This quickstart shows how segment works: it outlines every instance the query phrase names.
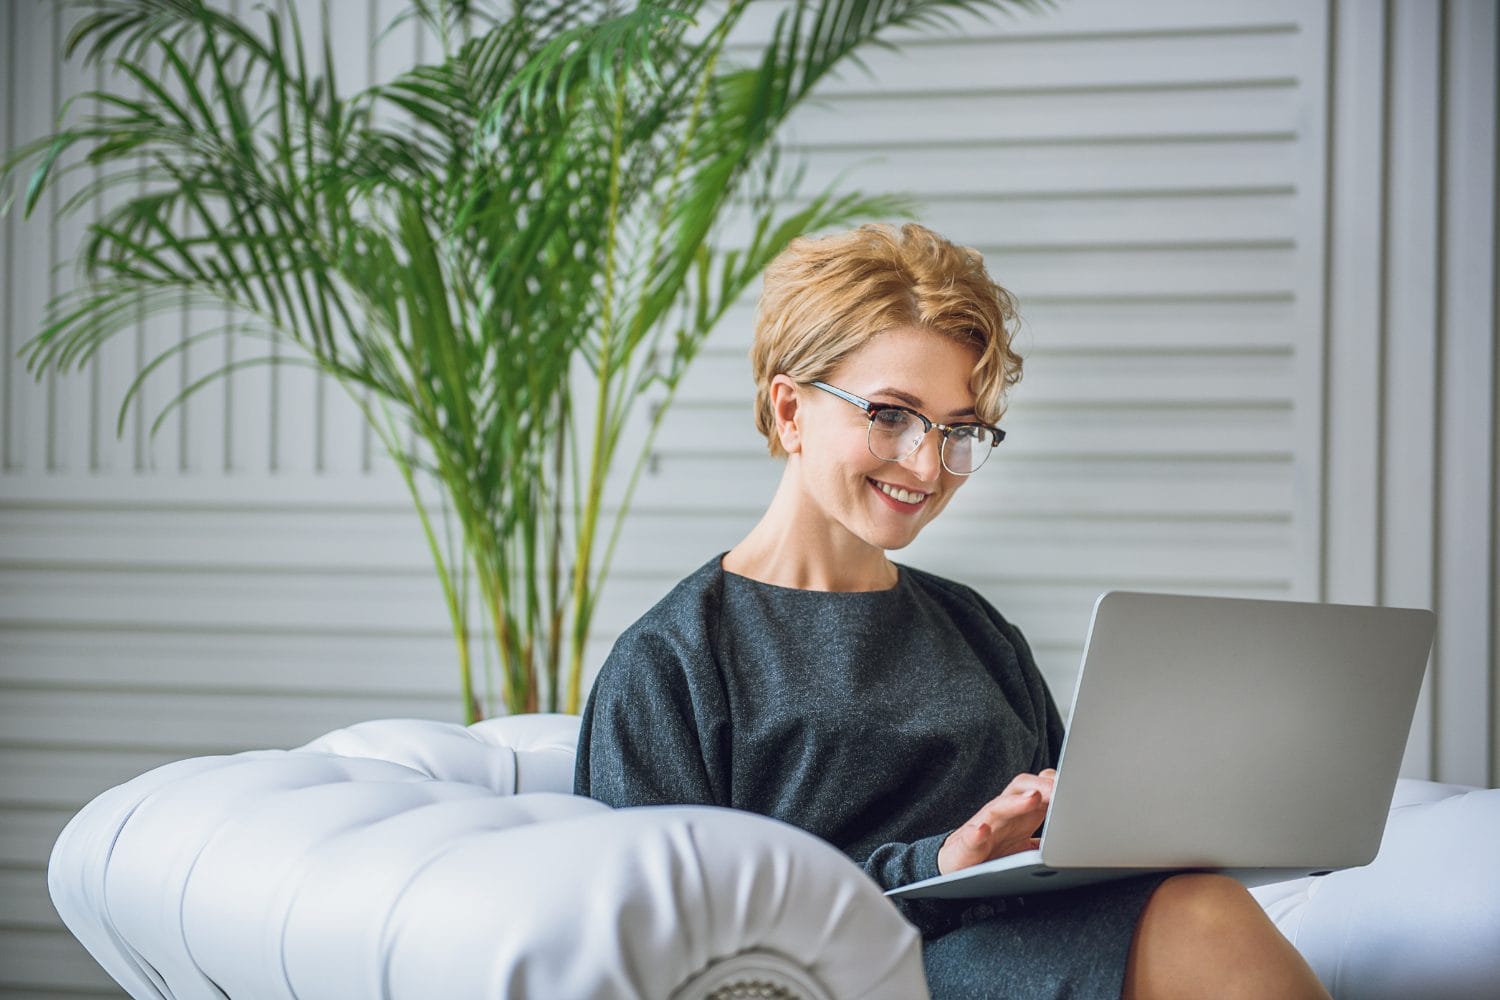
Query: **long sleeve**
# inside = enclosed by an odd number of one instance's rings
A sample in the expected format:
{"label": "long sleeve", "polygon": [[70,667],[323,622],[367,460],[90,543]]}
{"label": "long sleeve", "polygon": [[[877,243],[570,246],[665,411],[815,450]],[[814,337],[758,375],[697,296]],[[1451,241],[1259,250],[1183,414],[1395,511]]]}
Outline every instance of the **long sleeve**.
{"label": "long sleeve", "polygon": [[616,807],[669,804],[728,805],[721,775],[711,775],[705,758],[704,733],[717,734],[726,725],[720,707],[694,689],[684,656],[703,655],[702,651],[683,650],[663,634],[639,626],[625,633],[613,648],[593,688],[582,718],[575,774],[575,792]]}
{"label": "long sleeve", "polygon": [[[885,890],[940,875],[936,857],[948,834],[943,833],[926,837],[911,843],[891,843],[880,846],[865,859],[862,865],[866,873]],[[956,924],[961,907],[947,901],[891,899],[906,920],[914,924],[925,938],[936,937],[952,929]]]}
{"label": "long sleeve", "polygon": [[1045,735],[1038,759],[1034,763],[1033,772],[1046,768],[1055,768],[1059,762],[1065,731],[1059,710],[1037,666],[1029,645],[1020,631],[1003,618],[994,608],[986,603],[988,611],[1014,647],[1025,675],[1028,692],[1041,729]]}
{"label": "long sleeve", "polygon": [[1059,762],[1066,729],[1055,701],[1037,665],[1029,644],[1019,629],[1008,621],[996,608],[971,588],[963,587],[962,593],[980,607],[987,618],[1014,652],[1016,668],[1025,693],[1012,696],[1012,705],[1027,703],[1030,711],[1029,725],[1040,737],[1030,770],[1034,773],[1046,768],[1055,768]]}

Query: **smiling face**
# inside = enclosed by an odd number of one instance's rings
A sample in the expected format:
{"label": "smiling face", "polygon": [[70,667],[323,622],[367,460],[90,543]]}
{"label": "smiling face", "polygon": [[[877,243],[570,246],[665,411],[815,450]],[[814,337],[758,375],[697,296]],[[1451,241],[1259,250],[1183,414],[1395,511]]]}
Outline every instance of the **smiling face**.
{"label": "smiling face", "polygon": [[[782,442],[794,456],[803,501],[826,523],[826,530],[883,550],[903,549],[943,509],[966,478],[946,471],[940,460],[941,433],[934,428],[914,453],[899,463],[874,458],[867,445],[868,418],[857,406],[814,387],[799,385],[792,439],[783,433]],[[847,356],[823,381],[874,402],[901,404],[917,410],[930,419],[944,424],[974,420],[975,397],[969,382],[978,358],[978,350],[941,334],[919,328],[900,328],[878,335]]]}

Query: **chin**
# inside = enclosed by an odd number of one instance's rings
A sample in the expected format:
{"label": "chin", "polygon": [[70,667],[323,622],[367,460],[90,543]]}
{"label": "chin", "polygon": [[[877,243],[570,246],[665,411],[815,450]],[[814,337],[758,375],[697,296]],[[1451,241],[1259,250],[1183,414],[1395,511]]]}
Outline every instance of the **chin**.
{"label": "chin", "polygon": [[878,532],[869,532],[862,536],[867,543],[886,551],[897,551],[905,548],[915,541],[919,531],[915,532],[892,532],[888,533]]}

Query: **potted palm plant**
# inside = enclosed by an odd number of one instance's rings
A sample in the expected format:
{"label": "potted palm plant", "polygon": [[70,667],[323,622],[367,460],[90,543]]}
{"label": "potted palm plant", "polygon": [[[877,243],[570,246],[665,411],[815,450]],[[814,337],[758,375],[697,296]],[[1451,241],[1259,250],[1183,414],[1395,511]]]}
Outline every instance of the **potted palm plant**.
{"label": "potted palm plant", "polygon": [[[20,202],[29,213],[69,169],[86,169],[91,179],[62,208],[73,213],[113,195],[79,249],[81,283],[58,296],[25,357],[34,372],[83,366],[104,341],[148,314],[208,304],[233,316],[230,326],[200,331],[145,363],[121,405],[121,420],[151,373],[188,345],[231,329],[268,347],[190,385],[167,409],[232,368],[285,361],[285,343],[348,390],[407,483],[430,548],[453,628],[468,719],[485,714],[471,664],[475,641],[493,641],[507,710],[579,709],[585,638],[626,509],[665,406],[646,417],[638,404],[649,391],[669,400],[715,322],[795,234],[902,211],[900,199],[828,189],[796,196],[798,176],[776,139],[782,124],[827,76],[899,27],[930,25],[954,12],[996,7],[1002,0],[824,0],[784,4],[759,50],[727,47],[749,1],[662,0],[631,6],[573,0],[415,0],[401,17],[419,19],[442,43],[440,57],[387,82],[343,93],[328,48],[310,52],[297,4],[241,18],[209,0],[88,0],[65,51],[132,78],[134,93],[91,93],[96,111],[65,116],[57,131],[13,152],[4,164],[7,183],[30,171]],[[450,543],[437,526],[439,513],[459,526]],[[607,483],[625,482],[605,516]],[[632,471],[610,478],[623,457]]]}

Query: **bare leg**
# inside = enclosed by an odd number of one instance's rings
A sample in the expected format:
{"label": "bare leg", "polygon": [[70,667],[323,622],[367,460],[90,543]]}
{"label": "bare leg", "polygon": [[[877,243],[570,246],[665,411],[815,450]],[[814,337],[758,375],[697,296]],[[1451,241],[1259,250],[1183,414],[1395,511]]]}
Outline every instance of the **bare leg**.
{"label": "bare leg", "polygon": [[1187,874],[1169,878],[1151,896],[1137,926],[1127,963],[1122,1000],[1164,1000],[1168,998],[1328,998],[1328,994],[1297,950],[1290,944],[1240,883],[1223,875]]}

